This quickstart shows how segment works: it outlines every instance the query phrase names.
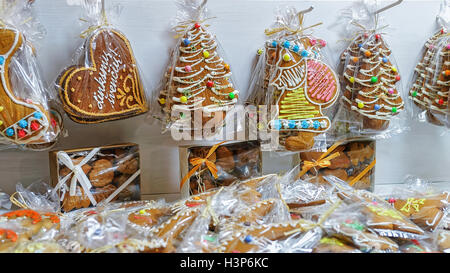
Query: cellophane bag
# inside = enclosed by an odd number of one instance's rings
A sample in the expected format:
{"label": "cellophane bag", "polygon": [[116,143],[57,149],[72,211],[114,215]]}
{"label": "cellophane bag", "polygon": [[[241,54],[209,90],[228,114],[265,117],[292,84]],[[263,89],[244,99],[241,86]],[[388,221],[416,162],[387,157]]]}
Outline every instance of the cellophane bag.
{"label": "cellophane bag", "polygon": [[217,137],[222,133],[225,125],[227,137],[235,132],[240,131],[242,119],[238,116],[235,123],[235,111],[240,99],[240,93],[233,78],[232,68],[226,60],[225,54],[216,37],[209,29],[209,23],[211,18],[206,7],[206,0],[177,0],[178,11],[176,17],[172,22],[176,40],[176,45],[170,52],[169,63],[163,77],[157,100],[159,110],[153,115],[162,122],[164,132],[168,130],[186,133],[188,138],[193,137]]}
{"label": "cellophane bag", "polygon": [[380,8],[375,1],[358,1],[342,11],[340,19],[343,27],[344,47],[340,56],[338,72],[340,76],[343,95],[338,113],[334,121],[334,133],[338,139],[358,136],[371,137],[378,139],[387,138],[407,130],[405,106],[401,75],[393,54],[386,40],[389,26],[385,24],[382,15],[375,12]]}
{"label": "cellophane bag", "polygon": [[55,82],[55,88],[63,107],[69,118],[75,122],[85,124],[98,123],[132,117],[145,113],[149,110],[144,84],[138,64],[133,52],[131,43],[124,34],[111,24],[110,19],[117,17],[120,11],[120,6],[114,6],[108,10],[104,5],[105,1],[97,0],[83,0],[81,3],[84,20],[88,25],[87,29],[81,33],[82,43],[76,50],[70,63],[60,74]]}
{"label": "cellophane bag", "polygon": [[428,232],[432,232],[444,226],[445,226],[450,208],[450,192],[445,190],[441,190],[434,188],[432,183],[423,179],[411,176],[408,176],[402,185],[392,187],[391,192],[385,195],[385,199],[392,206],[424,230]]}
{"label": "cellophane bag", "polygon": [[450,40],[448,32],[450,25],[450,1],[444,0],[441,4],[440,12],[437,18],[438,29],[433,34],[424,44],[413,73],[409,88],[409,99],[410,109],[413,119],[423,122],[424,121],[446,128],[450,128],[449,88],[450,84]]}
{"label": "cellophane bag", "polygon": [[46,88],[46,84],[42,78],[35,45],[37,41],[45,36],[45,30],[36,18],[32,10],[31,1],[25,0],[16,1],[2,1],[2,8],[0,12],[0,33],[2,42],[0,62],[2,78],[2,83],[0,89],[0,142],[1,148],[18,147],[33,150],[46,150],[55,144],[62,129],[62,118],[56,109],[52,108],[54,97],[50,91]]}
{"label": "cellophane bag", "polygon": [[[339,79],[330,62],[329,54],[326,53],[327,42],[312,35],[312,29],[322,23],[306,27],[303,25],[304,15],[293,7],[278,10],[276,20],[271,29],[267,29],[265,34],[269,36],[264,46],[264,53],[260,57],[264,59],[261,63],[260,71],[256,70],[255,73],[260,75],[258,80],[252,81],[250,88],[250,97],[259,109],[260,131],[267,130],[267,150],[273,150],[281,152],[295,152],[313,149],[323,149],[327,136],[327,132],[331,126],[331,121],[336,111],[335,106],[340,94]],[[260,102],[263,96],[266,109],[262,111]]]}

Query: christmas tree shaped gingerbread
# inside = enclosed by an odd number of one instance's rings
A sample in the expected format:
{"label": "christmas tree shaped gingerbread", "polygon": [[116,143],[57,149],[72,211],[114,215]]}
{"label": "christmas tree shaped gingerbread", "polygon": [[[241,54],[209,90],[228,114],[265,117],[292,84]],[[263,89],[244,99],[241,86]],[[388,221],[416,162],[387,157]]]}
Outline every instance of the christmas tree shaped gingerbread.
{"label": "christmas tree shaped gingerbread", "polygon": [[424,50],[423,55],[421,59],[417,64],[415,68],[414,75],[415,79],[413,84],[410,90],[410,99],[419,107],[424,110],[428,109],[429,102],[425,95],[429,93],[431,88],[434,87],[430,85],[430,81],[434,76],[434,72],[432,68],[432,61],[434,58],[437,51],[437,47],[435,45],[436,41],[440,38],[447,32],[443,29],[438,32],[428,39],[424,46]]}
{"label": "christmas tree shaped gingerbread", "polygon": [[417,65],[415,71],[415,81],[410,91],[410,99],[422,109],[426,110],[427,118],[431,123],[438,125],[445,123],[445,116],[448,115],[448,106],[450,79],[450,43],[446,34],[445,30],[441,30],[430,38],[425,45],[425,52],[423,58]]}
{"label": "christmas tree shaped gingerbread", "polygon": [[389,58],[391,54],[391,50],[387,47],[380,34],[360,34],[364,37],[359,36],[354,40],[346,51],[345,65],[344,70],[344,84],[345,88],[343,98],[344,104],[348,106],[351,110],[362,116],[364,129],[383,130],[387,128],[392,117],[396,115],[404,109],[404,103],[396,87],[396,83],[400,80],[400,76],[396,67],[393,66]]}
{"label": "christmas tree shaped gingerbread", "polygon": [[314,58],[314,53],[310,51],[301,43],[296,44],[295,41],[285,40],[282,44],[277,46],[277,58],[275,71],[269,85],[273,87],[272,96],[272,104],[277,105],[278,109],[278,115],[277,119],[271,121],[270,125],[272,130],[278,130],[281,132],[295,132],[297,133],[286,138],[284,145],[288,150],[294,150],[310,148],[313,143],[313,137],[328,130],[331,123],[329,118],[322,113],[322,110],[328,108],[336,102],[339,93],[339,89],[337,77],[333,70],[327,65],[318,59]]}
{"label": "christmas tree shaped gingerbread", "polygon": [[[193,124],[194,112],[198,110],[202,111],[202,125],[205,125],[209,120],[213,119],[216,113],[221,113],[223,120],[227,111],[232,109],[237,102],[239,91],[235,90],[230,78],[232,73],[228,64],[218,55],[217,48],[218,45],[213,35],[207,32],[199,23],[195,23],[194,25],[190,26],[182,39],[178,48],[178,52],[175,52],[177,58],[173,67],[169,68],[170,78],[166,86],[166,90],[162,91],[159,98],[159,103],[163,108],[166,114],[170,115],[173,110],[180,112],[180,118],[176,117],[173,123],[181,122],[182,126]],[[220,121],[220,115],[215,120]],[[186,112],[191,115],[185,115]]]}

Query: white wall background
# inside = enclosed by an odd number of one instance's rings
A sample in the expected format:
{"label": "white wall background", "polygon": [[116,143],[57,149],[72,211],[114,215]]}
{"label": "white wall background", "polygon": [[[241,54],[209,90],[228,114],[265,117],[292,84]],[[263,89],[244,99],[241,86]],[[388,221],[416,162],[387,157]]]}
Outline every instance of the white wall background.
{"label": "white wall background", "polygon": [[[336,41],[340,39],[336,30],[330,28],[336,20],[340,10],[348,6],[351,1],[280,1],[258,0],[209,0],[208,8],[217,19],[212,20],[211,30],[215,32],[225,50],[239,88],[244,91],[247,87],[256,50],[265,40],[263,30],[270,26],[274,18],[274,10],[279,5],[294,5],[299,10],[314,5],[315,10],[306,17],[306,25],[321,21],[325,24],[317,29],[314,34],[327,40],[331,48],[336,48]],[[65,118],[65,125],[70,135],[62,139],[56,149],[103,145],[130,141],[140,144],[142,169],[143,193],[148,197],[156,197],[163,196],[169,199],[178,198],[179,168],[177,143],[171,140],[170,135],[161,135],[159,125],[150,125],[144,116],[97,125],[79,125]],[[377,148],[376,185],[400,182],[406,174],[413,174],[435,181],[450,180],[450,136],[440,136],[440,128],[427,124],[410,123],[411,131],[387,140],[378,141]],[[145,82],[148,89],[156,85],[160,80],[168,59],[167,51],[174,45],[169,23],[176,13],[176,7],[173,0],[106,0],[110,4],[121,2],[124,8],[120,17],[116,19],[117,27],[127,35],[133,46]],[[79,23],[80,9],[74,6],[68,6],[64,0],[37,0],[35,4],[36,14],[47,30],[47,36],[38,47],[38,53],[44,72],[45,80],[51,83],[68,63],[74,50],[81,42],[79,35],[83,28]],[[401,5],[385,12],[391,27],[389,31],[389,41],[396,58],[405,83],[410,76],[423,43],[436,28],[435,17],[439,10],[440,1],[434,0],[417,1],[405,0]],[[9,193],[14,192],[16,182],[28,184],[39,179],[46,179],[49,175],[48,152],[28,152],[12,150],[0,151],[0,188]],[[291,167],[288,159],[281,160],[266,165],[267,169],[283,171]],[[333,58],[337,60],[337,51]]]}

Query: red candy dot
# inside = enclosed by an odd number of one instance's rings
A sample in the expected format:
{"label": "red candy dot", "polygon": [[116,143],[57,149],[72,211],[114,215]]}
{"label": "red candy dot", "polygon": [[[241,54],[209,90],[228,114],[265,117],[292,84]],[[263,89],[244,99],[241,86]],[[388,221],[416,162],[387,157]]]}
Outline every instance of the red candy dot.
{"label": "red candy dot", "polygon": [[381,35],[380,34],[376,34],[375,37],[377,40],[381,38]]}
{"label": "red candy dot", "polygon": [[439,99],[438,103],[441,105],[445,104],[444,103],[444,100],[443,99]]}
{"label": "red candy dot", "polygon": [[200,29],[200,24],[198,23],[197,23],[193,26],[198,29],[199,27]]}
{"label": "red candy dot", "polygon": [[400,81],[401,78],[400,75],[397,75],[395,78],[396,81]]}
{"label": "red candy dot", "polygon": [[34,121],[32,121],[30,127],[32,131],[34,131],[38,130],[40,127],[39,123],[38,123]]}
{"label": "red candy dot", "polygon": [[57,124],[54,118],[51,118],[51,123],[52,127],[56,127]]}
{"label": "red candy dot", "polygon": [[21,138],[25,137],[26,136],[26,132],[22,129],[21,128],[18,132],[18,136]]}
{"label": "red candy dot", "polygon": [[211,88],[215,85],[214,84],[212,81],[208,81],[207,83],[207,87]]}
{"label": "red candy dot", "polygon": [[396,202],[397,201],[393,198],[391,198],[387,201],[391,204],[392,204]]}

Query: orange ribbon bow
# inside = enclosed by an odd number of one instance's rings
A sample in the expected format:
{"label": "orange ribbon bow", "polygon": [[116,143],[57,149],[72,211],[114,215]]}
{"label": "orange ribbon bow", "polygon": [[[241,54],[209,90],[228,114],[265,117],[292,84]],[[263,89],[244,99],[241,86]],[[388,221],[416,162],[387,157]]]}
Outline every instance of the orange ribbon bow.
{"label": "orange ribbon bow", "polygon": [[333,145],[315,161],[304,161],[303,166],[301,171],[297,177],[299,179],[311,169],[311,168],[316,167],[322,168],[329,167],[331,164],[331,160],[339,156],[341,154],[338,152],[330,155],[328,155],[343,143],[341,142],[337,142]]}
{"label": "orange ribbon bow", "polygon": [[190,164],[194,167],[189,171],[187,175],[182,178],[180,185],[180,189],[181,189],[186,181],[204,164],[205,164],[207,168],[208,168],[215,179],[218,177],[217,172],[218,171],[216,166],[213,162],[208,159],[216,150],[218,147],[228,141],[223,141],[219,143],[218,143],[211,147],[208,153],[205,158],[200,158],[198,157],[190,159]]}

